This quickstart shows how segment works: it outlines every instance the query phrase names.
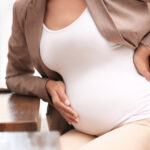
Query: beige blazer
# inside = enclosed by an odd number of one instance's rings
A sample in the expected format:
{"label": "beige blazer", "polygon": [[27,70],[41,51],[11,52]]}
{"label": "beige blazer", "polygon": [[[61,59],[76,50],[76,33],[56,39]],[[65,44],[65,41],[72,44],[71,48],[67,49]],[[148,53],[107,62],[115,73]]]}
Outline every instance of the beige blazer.
{"label": "beige blazer", "polygon": [[[6,82],[8,89],[19,94],[27,95],[36,96],[42,99],[48,103],[48,108],[47,115],[50,127],[50,130],[58,130],[62,134],[69,130],[73,128],[73,126],[69,125],[56,109],[53,106],[52,101],[52,97],[48,93],[45,86],[46,82],[50,79],[55,80],[59,80],[63,81],[63,77],[59,74],[53,70],[49,70],[43,63],[41,59],[39,51],[39,47],[42,30],[42,26],[46,4],[46,0],[17,0],[14,5],[13,10],[13,19],[12,32],[11,36],[9,40],[9,46],[8,61],[6,75]],[[146,2],[150,2],[150,0],[85,0],[87,4],[89,10],[96,24],[98,29],[103,35],[107,40],[121,44],[131,48],[134,50],[138,47],[141,42],[150,48],[150,13],[147,6]],[[37,69],[41,76],[42,77],[33,76],[34,71],[34,67]]]}

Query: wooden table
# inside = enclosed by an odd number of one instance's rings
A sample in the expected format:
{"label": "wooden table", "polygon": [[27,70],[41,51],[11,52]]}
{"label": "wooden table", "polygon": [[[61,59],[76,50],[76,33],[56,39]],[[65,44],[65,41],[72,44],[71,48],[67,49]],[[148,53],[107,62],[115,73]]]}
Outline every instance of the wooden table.
{"label": "wooden table", "polygon": [[39,112],[40,100],[39,98],[27,96],[23,96],[10,93],[0,93],[0,131],[38,131],[40,130],[40,126],[41,124]]}
{"label": "wooden table", "polygon": [[60,150],[60,142],[59,135],[61,135],[57,132],[52,131],[50,132],[45,133],[41,132],[1,132],[0,135],[0,150]]}

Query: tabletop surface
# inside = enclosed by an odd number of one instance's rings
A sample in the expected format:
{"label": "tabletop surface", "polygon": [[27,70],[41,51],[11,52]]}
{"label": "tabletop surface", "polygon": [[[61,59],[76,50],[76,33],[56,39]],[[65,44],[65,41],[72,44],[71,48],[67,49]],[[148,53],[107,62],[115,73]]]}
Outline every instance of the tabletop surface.
{"label": "tabletop surface", "polygon": [[11,130],[15,131],[22,130],[38,130],[39,127],[40,129],[40,118],[39,111],[40,103],[40,99],[35,97],[28,96],[24,96],[10,93],[0,93],[0,108],[1,106],[0,113],[0,131],[6,131]]}

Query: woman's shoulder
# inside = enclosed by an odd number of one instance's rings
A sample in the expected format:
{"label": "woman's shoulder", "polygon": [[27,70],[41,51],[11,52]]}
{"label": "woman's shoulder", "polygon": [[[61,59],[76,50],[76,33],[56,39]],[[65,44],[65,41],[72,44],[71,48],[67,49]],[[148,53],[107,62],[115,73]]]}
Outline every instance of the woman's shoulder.
{"label": "woman's shoulder", "polygon": [[26,10],[30,3],[32,3],[33,0],[17,0],[14,2],[14,6],[12,6],[16,9],[17,13],[21,13],[25,11],[26,11]]}

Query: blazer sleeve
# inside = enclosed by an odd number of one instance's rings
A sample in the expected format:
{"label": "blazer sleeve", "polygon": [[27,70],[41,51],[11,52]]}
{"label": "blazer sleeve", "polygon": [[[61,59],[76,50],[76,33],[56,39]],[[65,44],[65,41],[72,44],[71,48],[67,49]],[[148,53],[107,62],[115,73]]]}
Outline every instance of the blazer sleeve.
{"label": "blazer sleeve", "polygon": [[16,11],[16,2],[13,6],[13,16],[12,31],[11,35],[9,39],[8,46],[8,53],[7,58],[8,56],[8,61],[6,71],[6,78],[5,76],[7,88],[11,91],[16,93],[19,94],[32,96],[36,96],[42,99],[47,102],[51,105],[53,105],[52,102],[52,98],[47,91],[46,86],[45,86],[49,78],[42,78],[37,76],[33,76],[34,72],[34,68],[29,54],[26,42],[25,37],[23,30],[23,27],[18,23]]}

